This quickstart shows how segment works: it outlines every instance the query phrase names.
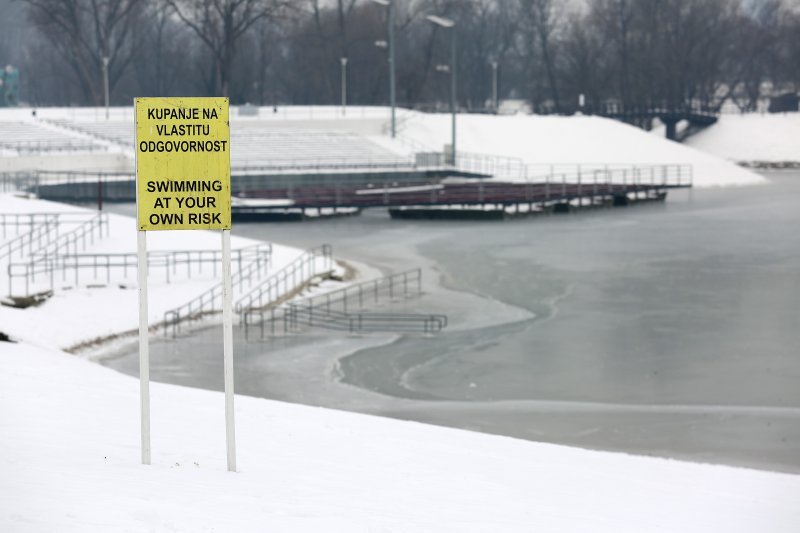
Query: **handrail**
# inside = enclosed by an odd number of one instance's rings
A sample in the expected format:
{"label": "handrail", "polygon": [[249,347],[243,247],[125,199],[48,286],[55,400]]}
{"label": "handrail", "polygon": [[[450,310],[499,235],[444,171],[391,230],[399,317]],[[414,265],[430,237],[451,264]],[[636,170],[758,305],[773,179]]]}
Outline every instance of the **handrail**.
{"label": "handrail", "polygon": [[[46,272],[52,272],[50,265],[54,258],[58,257],[62,250],[71,248],[76,255],[79,242],[85,250],[87,237],[94,243],[96,231],[98,238],[103,238],[103,229],[108,237],[108,215],[104,213],[97,213],[71,231],[57,236],[57,239],[50,239],[38,248],[30,252],[31,260],[27,263],[9,263],[7,267],[9,288],[9,295],[13,294],[13,281],[15,277],[25,277],[25,295],[30,295],[30,285],[37,273]],[[53,281],[51,276],[51,290]],[[22,269],[22,274],[18,271]]]}
{"label": "handrail", "polygon": [[[17,237],[0,245],[0,259],[11,255],[9,251],[3,252],[4,249],[15,250],[20,250],[27,247],[30,255],[52,241],[51,230],[55,229],[56,235],[63,224],[72,224],[83,223],[95,216],[94,212],[77,211],[75,212],[49,212],[27,213],[0,213],[0,227],[2,227],[2,237],[6,238],[8,232],[7,228],[13,227]],[[32,228],[23,234],[18,233],[21,227]],[[27,246],[19,247],[20,242],[27,242]],[[47,242],[37,242],[45,238]]]}
{"label": "handrail", "polygon": [[341,289],[307,297],[280,307],[245,309],[242,318],[246,339],[249,334],[249,329],[255,324],[253,317],[257,316],[262,340],[265,332],[265,323],[269,323],[271,334],[275,335],[275,324],[282,319],[284,334],[294,330],[299,323],[311,327],[319,327],[353,333],[371,331],[436,333],[447,326],[447,315],[404,313],[383,313],[360,311],[353,313],[349,308],[356,304],[360,310],[367,303],[378,304],[380,295],[385,294],[390,298],[418,296],[422,294],[421,280],[422,270],[418,268],[347,286]]}
{"label": "handrail", "polygon": [[57,241],[46,245],[35,252],[44,255],[58,255],[63,250],[73,249],[73,253],[77,253],[78,241],[81,241],[82,247],[86,247],[87,236],[93,245],[96,231],[98,238],[102,238],[104,228],[107,237],[109,230],[108,220],[109,218],[108,213],[100,212],[95,214],[88,220],[87,220],[71,231],[61,235]]}
{"label": "handrail", "polygon": [[[184,318],[191,318],[199,314],[217,311],[221,306],[223,294],[223,283],[219,283],[182,305],[164,312],[164,326],[172,325],[173,329],[173,336],[175,336],[178,327]],[[269,251],[265,261],[258,257],[243,268],[239,263],[239,268],[231,277],[232,290],[236,291],[247,284],[247,288],[251,286],[254,280],[260,279],[262,273],[268,270],[271,261],[272,245],[268,243],[256,246],[264,247]]]}
{"label": "handrail", "polygon": [[391,313],[377,313],[371,312],[347,313],[335,311],[319,312],[315,314],[315,310],[292,304],[285,311],[289,331],[296,329],[299,324],[333,330],[346,331],[351,334],[363,332],[421,332],[425,334],[438,333],[448,325],[447,315],[435,314]]}
{"label": "handrail", "polygon": [[478,153],[466,152],[461,151],[456,153],[456,163],[455,168],[462,171],[490,175],[494,177],[513,178],[521,178],[524,174],[525,164],[522,158]]}
{"label": "handrail", "polygon": [[[312,308],[317,307],[324,307],[326,311],[331,311],[334,306],[341,305],[342,311],[346,313],[350,305],[356,302],[360,309],[371,297],[373,305],[379,303],[380,294],[386,293],[391,300],[401,294],[405,298],[422,295],[422,272],[420,267],[347,286],[337,290],[318,295],[309,296],[293,303],[293,305],[304,306]],[[411,293],[415,288],[416,294]]]}
{"label": "handrail", "polygon": [[[42,221],[34,223],[31,219],[30,225],[32,229],[0,245],[0,261],[11,258],[15,252],[20,252],[20,256],[27,247],[29,255],[42,246],[52,242],[54,230],[57,235],[59,227],[57,216],[50,216]],[[5,224],[3,224],[3,232],[5,237]]]}
{"label": "handrail", "polygon": [[234,309],[241,317],[246,310],[260,308],[275,304],[283,296],[301,287],[313,278],[331,271],[333,267],[332,247],[327,244],[310,249],[237,300],[234,305]]}
{"label": "handrail", "polygon": [[[136,253],[105,253],[89,254],[73,253],[64,255],[43,253],[34,255],[28,263],[12,263],[8,264],[9,294],[13,294],[16,279],[25,278],[25,295],[29,294],[31,285],[38,275],[49,275],[49,288],[53,290],[55,273],[61,271],[62,280],[66,280],[69,271],[74,271],[74,284],[80,284],[80,270],[92,270],[95,281],[99,272],[105,271],[106,282],[110,282],[112,268],[122,269],[125,278],[130,270],[136,270],[138,257]],[[172,274],[176,274],[178,265],[186,265],[188,278],[192,278],[192,267],[199,266],[198,271],[202,273],[202,265],[208,263],[214,266],[213,274],[216,275],[222,256],[220,250],[180,250],[176,251],[148,251],[148,269],[163,268],[166,282],[170,283]],[[251,261],[265,269],[270,259],[271,244],[261,244],[238,249],[232,251],[232,259],[239,267],[239,273],[243,270],[241,266],[244,261]]]}
{"label": "handrail", "polygon": [[96,143],[90,140],[61,140],[51,139],[49,140],[30,140],[0,141],[0,149],[14,150],[19,154],[29,153],[30,154],[50,152],[84,152],[107,151],[108,147]]}
{"label": "handrail", "polygon": [[551,184],[556,183],[584,184],[591,183],[600,183],[630,185],[673,186],[691,186],[693,182],[693,166],[686,164],[626,165],[592,164],[578,164],[574,165],[525,165],[525,183],[531,183],[542,182]]}
{"label": "handrail", "polygon": [[[315,311],[292,305],[279,310],[281,316],[276,316],[275,310],[261,309],[250,310],[246,316],[250,317],[256,314],[260,315],[259,321],[261,340],[265,335],[265,323],[270,322],[271,335],[275,335],[275,324],[279,319],[284,321],[284,333],[289,333],[296,330],[299,325],[341,331],[347,331],[350,335],[365,332],[415,333],[432,334],[437,333],[447,327],[448,319],[446,315],[438,314],[390,313],[361,312],[357,313],[346,313],[335,311]],[[250,327],[253,325],[248,317],[245,329],[245,337],[249,338]],[[263,319],[265,313],[270,313],[271,317],[267,320]]]}

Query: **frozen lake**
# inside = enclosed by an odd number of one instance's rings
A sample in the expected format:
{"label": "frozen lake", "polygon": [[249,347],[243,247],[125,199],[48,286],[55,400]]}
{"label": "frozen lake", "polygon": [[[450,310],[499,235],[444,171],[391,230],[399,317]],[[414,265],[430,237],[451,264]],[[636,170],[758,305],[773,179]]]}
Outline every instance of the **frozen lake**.
{"label": "frozen lake", "polygon": [[[238,337],[235,356],[238,393],[352,410],[569,445],[800,473],[800,210],[800,172],[780,172],[766,186],[673,193],[667,203],[502,222],[391,221],[385,211],[369,211],[358,217],[288,224],[237,224],[235,234],[305,247],[331,243],[337,256],[392,271],[422,266],[426,277],[425,297],[397,303],[401,310],[448,313],[452,327],[434,338],[377,335],[353,338],[327,332],[249,343]],[[152,379],[215,389],[222,389],[221,332],[211,327],[175,341],[157,341],[151,345]],[[133,375],[139,370],[135,347],[104,360],[104,364]],[[130,206],[114,206],[115,211],[131,212]]]}

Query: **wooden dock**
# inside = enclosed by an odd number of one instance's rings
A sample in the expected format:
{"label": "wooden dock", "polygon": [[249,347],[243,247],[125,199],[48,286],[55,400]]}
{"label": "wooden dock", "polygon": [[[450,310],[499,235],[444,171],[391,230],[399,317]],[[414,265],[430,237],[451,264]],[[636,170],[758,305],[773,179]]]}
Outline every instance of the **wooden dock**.
{"label": "wooden dock", "polygon": [[234,214],[244,219],[257,219],[260,212],[265,218],[274,217],[278,213],[335,213],[341,209],[388,208],[392,216],[400,218],[502,218],[508,215],[547,212],[568,212],[574,208],[608,206],[624,206],[634,202],[663,200],[669,190],[692,187],[691,179],[628,179],[617,181],[601,181],[595,173],[587,180],[568,181],[567,178],[521,183],[502,182],[491,180],[461,180],[454,183],[446,180],[427,184],[411,183],[372,184],[368,186],[326,185],[267,189],[248,191],[237,196],[234,205]]}

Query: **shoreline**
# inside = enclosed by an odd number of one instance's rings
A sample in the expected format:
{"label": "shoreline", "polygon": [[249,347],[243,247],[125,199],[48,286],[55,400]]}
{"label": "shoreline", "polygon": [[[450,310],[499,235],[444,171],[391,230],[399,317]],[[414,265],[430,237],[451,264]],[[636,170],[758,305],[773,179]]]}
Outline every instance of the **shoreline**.
{"label": "shoreline", "polygon": [[[458,400],[429,397],[418,399],[388,394],[379,387],[370,387],[368,383],[350,383],[344,375],[343,365],[366,353],[399,342],[399,337],[383,336],[365,336],[358,339],[330,339],[312,338],[287,348],[280,343],[264,344],[261,351],[270,353],[270,359],[281,359],[268,362],[270,375],[279,374],[278,385],[266,392],[238,389],[240,394],[281,399],[286,401],[355,411],[515,437],[536,442],[552,442],[589,449],[677,458],[690,461],[783,472],[797,472],[791,466],[770,464],[753,465],[754,461],[747,459],[724,459],[706,458],[690,451],[682,452],[671,449],[649,448],[645,445],[612,442],[606,445],[599,445],[581,440],[587,431],[604,431],[603,427],[597,427],[596,415],[605,415],[609,418],[608,429],[637,426],[644,415],[656,424],[679,424],[675,417],[688,417],[707,424],[706,416],[763,417],[765,424],[772,420],[794,420],[799,414],[795,408],[773,409],[768,407],[707,404],[682,405],[673,403],[649,404],[536,399]],[[445,292],[477,302],[478,312],[466,310],[467,317],[463,322],[455,323],[448,331],[470,331],[476,323],[481,328],[483,314],[488,314],[482,306],[487,300],[484,295],[459,291],[448,284],[448,273],[438,264],[424,256],[419,248],[426,243],[439,237],[441,232],[433,230],[417,239],[412,247],[402,247],[394,253],[416,264],[423,263],[426,274],[423,281],[428,293]],[[496,421],[502,414],[517,415],[524,414],[531,421],[516,429],[498,428]],[[394,258],[379,254],[385,264],[370,263],[371,267],[384,272]],[[493,302],[513,314],[520,308],[493,299]],[[569,417],[571,422],[547,420],[555,414]],[[405,369],[404,377],[431,359]],[[371,250],[367,250],[367,257],[360,257],[360,261],[368,261]],[[498,320],[496,324],[508,324],[508,321]],[[297,382],[304,384],[298,392]],[[535,322],[543,319],[530,317]],[[408,382],[399,385],[408,388]],[[272,350],[277,345],[278,353]]]}

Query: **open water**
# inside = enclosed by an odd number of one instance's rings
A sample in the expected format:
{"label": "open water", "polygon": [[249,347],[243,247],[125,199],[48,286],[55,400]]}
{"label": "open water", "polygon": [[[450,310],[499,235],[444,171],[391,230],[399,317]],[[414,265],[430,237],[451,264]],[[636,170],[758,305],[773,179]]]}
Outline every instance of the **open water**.
{"label": "open water", "polygon": [[[422,265],[426,278],[424,298],[396,303],[403,311],[448,313],[452,326],[436,337],[377,335],[354,337],[325,332],[259,342],[235,341],[237,393],[338,408],[575,446],[800,473],[800,172],[774,172],[765,186],[672,193],[667,202],[575,214],[488,222],[394,221],[383,211],[371,211],[355,217],[286,224],[236,224],[234,234],[306,247],[330,242],[339,257],[393,272]],[[152,379],[221,390],[222,383],[220,328],[209,328],[175,340],[151,343]],[[139,369],[135,346],[102,359],[104,364],[135,375]]]}

